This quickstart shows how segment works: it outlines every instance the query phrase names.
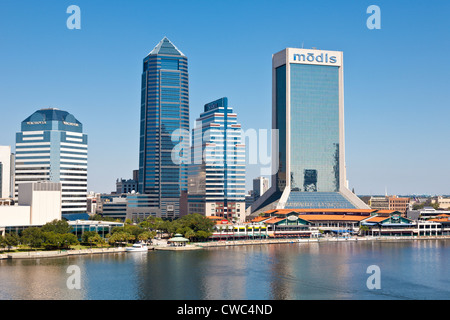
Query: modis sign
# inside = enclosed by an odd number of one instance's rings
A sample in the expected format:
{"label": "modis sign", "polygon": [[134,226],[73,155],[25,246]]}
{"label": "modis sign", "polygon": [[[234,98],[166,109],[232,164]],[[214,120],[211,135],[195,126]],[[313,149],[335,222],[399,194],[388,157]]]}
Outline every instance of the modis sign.
{"label": "modis sign", "polygon": [[290,49],[288,55],[290,63],[313,64],[318,65],[341,66],[342,62],[342,52],[334,51],[309,50],[306,49]]}

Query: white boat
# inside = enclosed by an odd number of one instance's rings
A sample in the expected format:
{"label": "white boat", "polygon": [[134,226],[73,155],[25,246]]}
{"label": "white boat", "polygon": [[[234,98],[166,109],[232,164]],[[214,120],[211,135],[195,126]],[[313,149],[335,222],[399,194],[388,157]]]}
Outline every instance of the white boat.
{"label": "white boat", "polygon": [[136,243],[131,247],[127,247],[126,250],[128,252],[145,252],[149,250],[148,246],[144,243]]}

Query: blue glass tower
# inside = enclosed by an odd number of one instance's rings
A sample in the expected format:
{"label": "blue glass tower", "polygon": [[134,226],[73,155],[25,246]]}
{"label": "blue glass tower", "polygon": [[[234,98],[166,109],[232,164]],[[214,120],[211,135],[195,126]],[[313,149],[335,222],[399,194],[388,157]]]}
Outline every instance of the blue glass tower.
{"label": "blue glass tower", "polygon": [[184,160],[183,147],[174,157],[174,150],[181,145],[189,146],[189,100],[188,67],[187,57],[171,43],[165,36],[159,43],[143,60],[142,86],[141,99],[139,173],[139,193],[146,194],[147,206],[158,208],[161,217],[177,217],[180,213],[180,198],[187,195],[187,165]]}
{"label": "blue glass tower", "polygon": [[229,105],[227,98],[222,98],[204,105],[204,111],[196,121],[196,126],[193,130],[192,161],[189,172],[189,179],[188,212],[221,217],[235,221],[245,221],[245,146],[242,141],[242,131],[241,126],[237,121],[237,115]]}
{"label": "blue glass tower", "polygon": [[87,216],[87,166],[88,154],[87,135],[83,133],[83,126],[73,115],[65,111],[53,108],[39,110],[35,112],[21,123],[21,132],[16,133],[15,182],[15,197],[18,198],[18,184],[41,181],[48,181],[62,183],[62,216],[69,220]]}
{"label": "blue glass tower", "polygon": [[265,208],[330,208],[367,208],[367,205],[348,189],[346,178],[344,138],[343,67],[343,52],[306,49],[287,48],[273,55],[273,75],[272,128],[278,130],[277,152],[272,155],[272,163],[277,169],[272,178],[272,186],[268,193],[252,206],[251,212]]}

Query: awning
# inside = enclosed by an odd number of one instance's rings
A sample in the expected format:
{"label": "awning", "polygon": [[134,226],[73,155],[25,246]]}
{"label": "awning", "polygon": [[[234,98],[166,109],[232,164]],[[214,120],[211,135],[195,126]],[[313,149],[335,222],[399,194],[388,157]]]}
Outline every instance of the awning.
{"label": "awning", "polygon": [[354,231],[348,230],[331,230],[332,232],[339,233],[351,233]]}
{"label": "awning", "polygon": [[362,225],[373,226],[377,225],[377,223],[373,222],[364,222],[360,224]]}

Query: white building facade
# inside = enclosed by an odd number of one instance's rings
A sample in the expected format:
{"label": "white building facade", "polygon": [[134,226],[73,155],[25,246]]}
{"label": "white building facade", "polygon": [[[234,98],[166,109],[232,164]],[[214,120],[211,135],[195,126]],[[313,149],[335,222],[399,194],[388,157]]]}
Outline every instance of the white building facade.
{"label": "white building facade", "polygon": [[6,199],[11,197],[11,186],[13,179],[12,161],[13,157],[11,153],[11,146],[0,146],[0,199]]}
{"label": "white building facade", "polygon": [[71,113],[53,108],[38,110],[22,122],[21,131],[16,134],[15,179],[15,195],[17,199],[20,184],[41,181],[47,181],[61,183],[62,187],[62,215],[70,219],[71,214],[85,214],[87,210],[87,166],[88,154],[87,135],[82,132],[82,125]]}
{"label": "white building facade", "polygon": [[23,183],[19,185],[18,200],[18,204],[9,206],[8,205],[0,206],[0,228],[11,227],[18,227],[41,226],[56,219],[61,221],[62,217],[61,205],[62,207],[62,192],[61,183],[43,182],[37,182],[33,183]]}

